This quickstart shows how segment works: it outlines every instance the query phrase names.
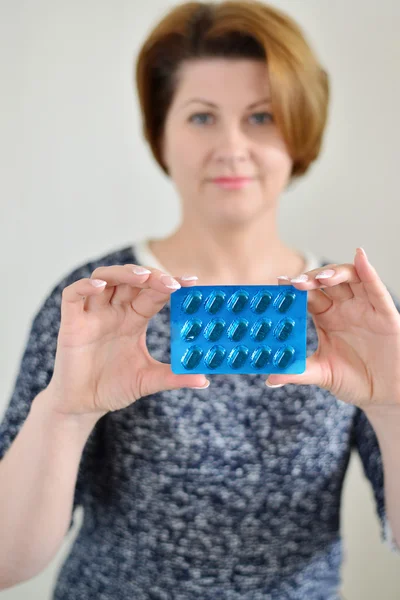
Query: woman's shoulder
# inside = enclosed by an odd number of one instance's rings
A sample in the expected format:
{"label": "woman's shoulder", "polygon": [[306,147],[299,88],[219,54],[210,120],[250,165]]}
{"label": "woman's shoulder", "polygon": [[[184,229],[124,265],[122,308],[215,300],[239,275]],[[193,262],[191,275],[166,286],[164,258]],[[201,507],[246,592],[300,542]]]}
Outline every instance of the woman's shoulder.
{"label": "woman's shoulder", "polygon": [[101,254],[93,256],[77,265],[60,277],[54,289],[61,287],[62,288],[79,279],[90,276],[95,269],[102,266],[107,266],[128,264],[135,263],[135,258],[133,248],[131,245],[113,249]]}
{"label": "woman's shoulder", "polygon": [[129,264],[136,264],[136,258],[132,246],[123,246],[92,257],[82,262],[71,269],[61,274],[60,276],[50,288],[44,300],[38,309],[39,313],[48,312],[52,309],[60,309],[62,298],[62,292],[64,288],[81,279],[85,278],[89,278],[95,269],[101,266],[107,266]]}
{"label": "woman's shoulder", "polygon": [[92,271],[101,266],[106,266],[130,264],[135,262],[135,258],[134,249],[132,245],[120,247],[109,250],[105,253],[100,254],[92,257],[88,260],[75,267],[68,275],[70,276],[74,273],[79,273],[83,271],[92,273]]}

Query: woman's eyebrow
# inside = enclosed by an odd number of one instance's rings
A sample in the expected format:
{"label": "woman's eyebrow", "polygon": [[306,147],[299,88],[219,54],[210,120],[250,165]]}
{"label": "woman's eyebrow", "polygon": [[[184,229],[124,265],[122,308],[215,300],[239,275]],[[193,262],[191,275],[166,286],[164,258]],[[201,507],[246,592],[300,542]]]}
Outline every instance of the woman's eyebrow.
{"label": "woman's eyebrow", "polygon": [[[192,98],[180,107],[183,108],[186,106],[191,103],[202,103],[207,105],[213,108],[218,109],[218,105],[207,100],[202,98]],[[259,105],[271,102],[271,98],[267,97],[249,105],[246,109],[250,109],[254,108]]]}

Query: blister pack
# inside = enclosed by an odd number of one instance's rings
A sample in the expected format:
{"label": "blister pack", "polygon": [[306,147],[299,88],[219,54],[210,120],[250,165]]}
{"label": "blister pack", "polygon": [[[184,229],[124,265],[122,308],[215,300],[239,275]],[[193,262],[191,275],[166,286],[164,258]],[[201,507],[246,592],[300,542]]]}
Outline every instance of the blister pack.
{"label": "blister pack", "polygon": [[174,374],[245,373],[282,373],[300,374],[306,369],[307,291],[298,290],[291,285],[259,285],[229,286],[220,286],[194,286],[187,288],[182,287],[171,295],[170,325],[171,329],[171,367]]}

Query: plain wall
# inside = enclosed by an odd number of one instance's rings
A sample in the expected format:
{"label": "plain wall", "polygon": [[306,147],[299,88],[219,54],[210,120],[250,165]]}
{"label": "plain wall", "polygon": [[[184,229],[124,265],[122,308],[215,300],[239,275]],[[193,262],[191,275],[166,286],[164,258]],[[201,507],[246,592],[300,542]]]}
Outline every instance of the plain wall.
{"label": "plain wall", "polygon": [[[148,0],[143,4],[132,0],[72,0],[65,2],[50,0],[0,0],[0,239],[2,292],[0,296],[0,419],[10,397],[32,319],[47,294],[59,279],[83,262],[146,236],[165,236],[179,223],[179,205],[174,189],[156,165],[142,138],[136,94],[132,79],[134,58],[147,31],[171,4],[165,0]],[[400,80],[400,3],[396,0],[335,0],[284,0],[270,2],[286,11],[299,22],[330,75],[332,90],[330,116],[322,154],[307,175],[282,197],[279,224],[282,237],[294,247],[306,248],[337,262],[352,262],[356,247],[362,244],[381,277],[394,293],[400,295],[398,232],[400,213],[398,184]],[[343,568],[343,593],[346,600],[394,600],[400,597],[400,560],[382,544],[370,484],[364,477],[357,454],[353,456],[345,482],[341,520],[346,556]],[[34,579],[1,593],[2,600],[49,599],[53,581],[79,527],[79,521],[48,568]]]}

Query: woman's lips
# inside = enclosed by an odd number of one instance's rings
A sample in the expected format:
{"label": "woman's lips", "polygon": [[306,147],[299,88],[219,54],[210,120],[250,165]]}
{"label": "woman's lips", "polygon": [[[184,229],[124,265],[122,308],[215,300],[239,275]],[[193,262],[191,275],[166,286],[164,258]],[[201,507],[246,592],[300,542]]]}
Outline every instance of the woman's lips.
{"label": "woman's lips", "polygon": [[212,180],[217,186],[227,189],[239,189],[247,185],[254,180],[250,177],[219,177]]}

